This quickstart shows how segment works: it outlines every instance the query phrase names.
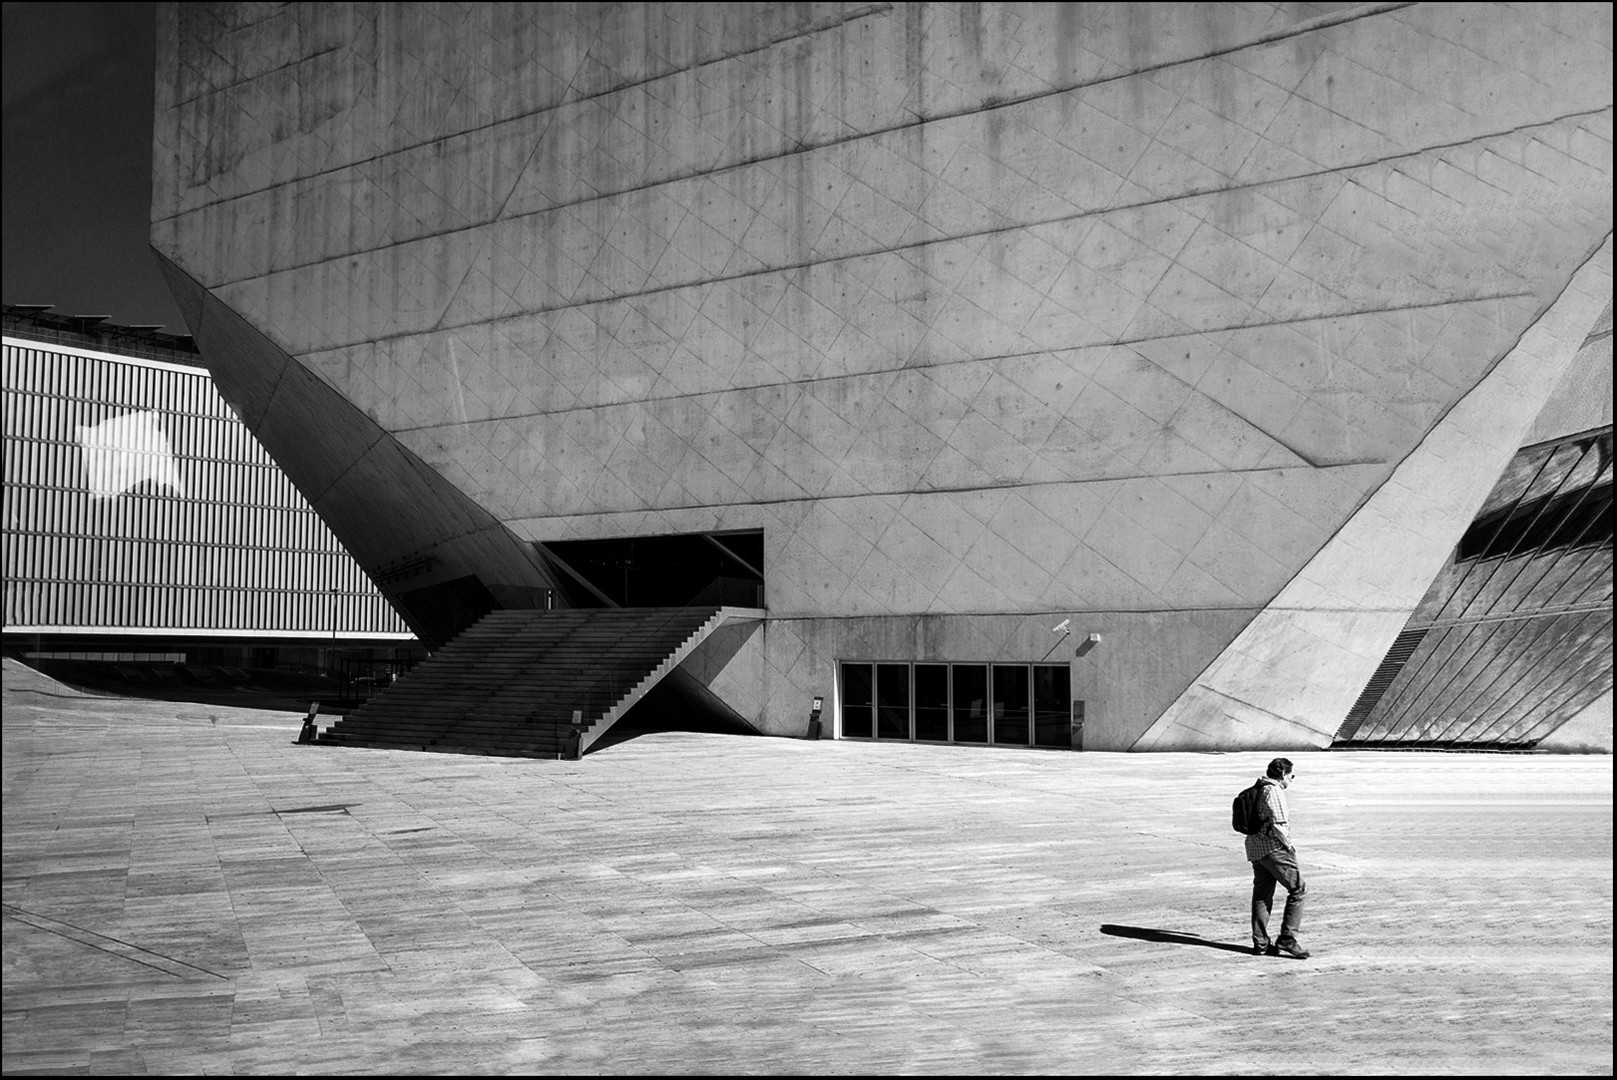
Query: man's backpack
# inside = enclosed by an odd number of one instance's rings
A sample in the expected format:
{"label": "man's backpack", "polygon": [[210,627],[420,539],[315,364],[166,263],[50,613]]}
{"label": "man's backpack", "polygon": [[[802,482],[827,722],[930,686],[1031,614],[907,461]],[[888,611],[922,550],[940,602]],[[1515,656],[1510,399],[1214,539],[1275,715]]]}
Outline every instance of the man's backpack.
{"label": "man's backpack", "polygon": [[1263,792],[1264,783],[1260,780],[1234,797],[1232,809],[1232,826],[1234,831],[1246,835],[1256,834],[1262,830],[1265,824],[1262,814],[1266,804]]}

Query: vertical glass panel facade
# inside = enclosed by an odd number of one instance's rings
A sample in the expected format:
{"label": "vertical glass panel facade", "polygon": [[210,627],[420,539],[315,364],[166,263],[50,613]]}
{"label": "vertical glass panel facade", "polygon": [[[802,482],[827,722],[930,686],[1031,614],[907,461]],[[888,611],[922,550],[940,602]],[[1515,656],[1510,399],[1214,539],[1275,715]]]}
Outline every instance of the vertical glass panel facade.
{"label": "vertical glass panel facade", "polygon": [[846,738],[1081,749],[1081,737],[1073,719],[1082,705],[1070,700],[1070,670],[1066,664],[857,662],[841,662],[841,735]]}
{"label": "vertical glass panel facade", "polygon": [[1074,746],[1071,738],[1070,689],[1070,668],[1067,664],[1053,665],[1042,664],[1033,666],[1033,702],[1034,746],[1070,748]]}
{"label": "vertical glass panel facade", "polygon": [[842,687],[841,732],[844,737],[859,738],[872,738],[874,734],[874,693],[873,666],[869,664],[843,664],[842,669]]}
{"label": "vertical glass panel facade", "polygon": [[876,684],[877,738],[908,740],[910,736],[910,666],[906,664],[878,664],[876,670]]}
{"label": "vertical glass panel facade", "polygon": [[1025,665],[994,665],[992,685],[992,739],[996,744],[1017,745],[1028,745],[1030,740],[1029,715],[1029,667]]}
{"label": "vertical glass panel facade", "polygon": [[921,741],[949,742],[949,666],[945,664],[914,664],[914,709],[915,739]]}

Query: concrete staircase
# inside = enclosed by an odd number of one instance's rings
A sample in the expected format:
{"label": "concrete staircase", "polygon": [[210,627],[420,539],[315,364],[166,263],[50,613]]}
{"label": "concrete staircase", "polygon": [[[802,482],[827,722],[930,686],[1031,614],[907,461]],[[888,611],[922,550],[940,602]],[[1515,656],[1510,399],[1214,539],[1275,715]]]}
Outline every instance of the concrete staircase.
{"label": "concrete staircase", "polygon": [[319,734],[321,744],[490,755],[554,758],[583,753],[626,711],[724,620],[724,609],[710,606],[699,608],[634,608],[498,611],[485,616],[388,689]]}

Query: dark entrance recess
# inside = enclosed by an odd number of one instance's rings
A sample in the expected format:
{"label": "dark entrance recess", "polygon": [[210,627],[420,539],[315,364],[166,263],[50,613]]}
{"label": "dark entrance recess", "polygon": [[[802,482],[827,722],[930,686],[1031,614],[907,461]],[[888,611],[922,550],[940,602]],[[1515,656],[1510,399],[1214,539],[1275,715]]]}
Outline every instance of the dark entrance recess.
{"label": "dark entrance recess", "polygon": [[[747,530],[613,539],[545,542],[544,549],[553,557],[562,561],[614,604],[627,607],[678,607],[698,603],[760,608],[764,606],[763,530]],[[573,597],[578,606],[590,606],[598,601],[581,596]]]}

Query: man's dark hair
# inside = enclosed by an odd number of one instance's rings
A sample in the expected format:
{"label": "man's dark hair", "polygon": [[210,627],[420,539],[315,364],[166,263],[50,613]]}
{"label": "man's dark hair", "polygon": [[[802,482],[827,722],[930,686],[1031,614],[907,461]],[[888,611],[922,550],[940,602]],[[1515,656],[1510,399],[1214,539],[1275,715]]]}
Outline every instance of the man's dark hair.
{"label": "man's dark hair", "polygon": [[1279,779],[1293,772],[1293,764],[1288,758],[1274,758],[1268,765],[1266,775],[1272,779]]}

